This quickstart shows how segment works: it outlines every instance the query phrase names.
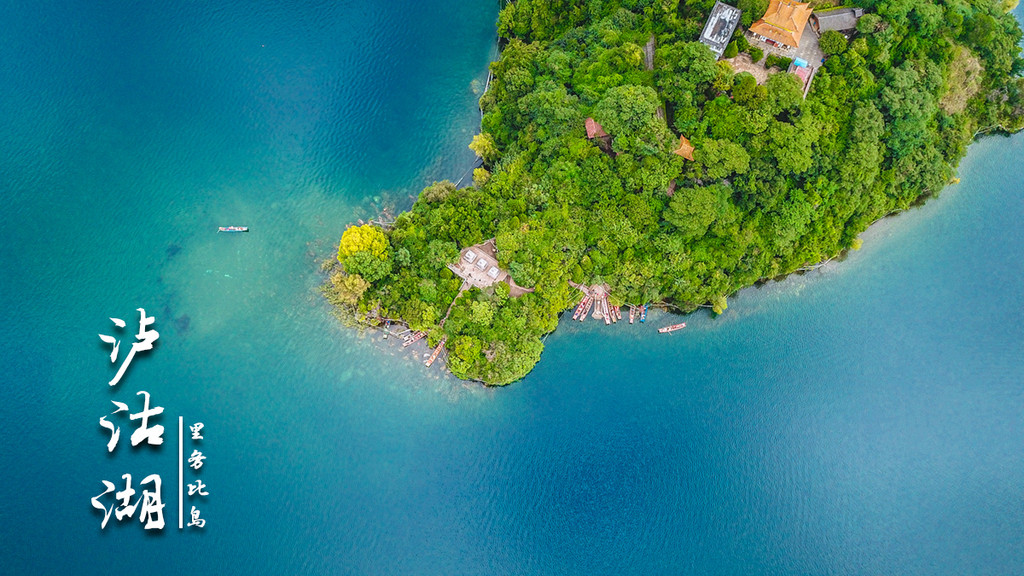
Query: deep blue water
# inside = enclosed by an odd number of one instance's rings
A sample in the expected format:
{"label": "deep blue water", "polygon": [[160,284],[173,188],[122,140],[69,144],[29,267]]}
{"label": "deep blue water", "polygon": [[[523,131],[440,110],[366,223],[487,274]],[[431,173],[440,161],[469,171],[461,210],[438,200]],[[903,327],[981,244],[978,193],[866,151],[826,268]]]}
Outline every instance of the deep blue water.
{"label": "deep blue water", "polygon": [[[6,310],[0,325],[5,503],[0,508],[2,573],[88,573],[619,574],[1022,574],[1024,562],[1024,137],[988,138],[974,145],[959,169],[962,181],[922,207],[879,223],[864,235],[864,248],[818,271],[741,292],[719,319],[693,314],[685,331],[666,337],[654,333],[668,318],[655,314],[646,325],[562,324],[533,374],[505,390],[480,389],[422,368],[420,355],[338,327],[317,292],[316,261],[330,254],[345,224],[387,206],[402,209],[426,182],[461,176],[473,160],[466,146],[478,123],[476,103],[493,49],[493,2],[427,1],[396,3],[182,3],[156,8],[144,3],[10,3],[0,34],[0,223],[0,291]],[[104,532],[88,500],[125,473],[162,475],[167,529],[147,535],[137,522],[110,523]],[[175,417],[205,422],[205,530],[177,530]],[[108,458],[99,419],[117,399],[137,410],[137,390],[149,390],[168,430],[163,449],[128,448],[132,424],[122,423],[121,446]],[[117,389],[106,386],[113,370],[97,334],[112,331],[111,316],[126,319],[125,348],[140,306],[157,317],[157,349],[139,355]],[[252,226],[248,235],[218,235],[212,231],[227,223]]]}

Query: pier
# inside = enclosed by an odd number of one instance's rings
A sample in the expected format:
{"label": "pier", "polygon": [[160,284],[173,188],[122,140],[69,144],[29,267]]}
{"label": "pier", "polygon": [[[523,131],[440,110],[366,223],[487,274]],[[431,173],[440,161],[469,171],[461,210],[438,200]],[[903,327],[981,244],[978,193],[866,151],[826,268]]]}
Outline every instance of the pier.
{"label": "pier", "polygon": [[608,299],[610,288],[607,284],[596,284],[591,286],[570,282],[570,285],[578,290],[583,294],[583,298],[580,302],[573,316],[573,320],[584,321],[589,315],[596,319],[603,320],[607,326],[621,318],[616,307],[609,304]]}

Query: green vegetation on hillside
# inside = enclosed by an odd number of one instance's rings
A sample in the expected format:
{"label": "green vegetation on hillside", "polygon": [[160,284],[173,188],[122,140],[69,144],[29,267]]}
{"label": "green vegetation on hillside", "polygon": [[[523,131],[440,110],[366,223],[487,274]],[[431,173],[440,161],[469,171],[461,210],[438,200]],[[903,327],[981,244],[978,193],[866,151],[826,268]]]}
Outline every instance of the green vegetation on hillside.
{"label": "green vegetation on hillside", "polygon": [[[483,100],[482,132],[470,146],[485,160],[467,189],[445,182],[430,185],[386,234],[368,226],[346,230],[339,251],[340,268],[326,289],[330,300],[361,318],[403,318],[412,328],[429,331],[432,345],[446,335],[450,369],[458,376],[502,385],[523,377],[540,358],[543,335],[555,329],[558,315],[580,299],[567,281],[610,284],[612,304],[669,301],[687,311],[708,303],[723,311],[726,296],[741,288],[826,259],[857,244],[857,236],[872,222],[938,191],[952,178],[956,164],[978,130],[1016,131],[1024,125],[1024,63],[1019,56],[1020,29],[1003,2],[988,0],[860,0],[866,11],[851,42],[830,33],[822,43],[831,56],[817,74],[806,101],[796,76],[777,72],[760,86],[749,73],[736,74],[697,40],[714,0],[518,0],[503,7],[497,27],[504,47]],[[507,285],[462,292],[439,327],[462,282],[445,265],[457,261],[460,249],[495,236],[499,261],[519,285],[536,289],[518,298],[510,297]],[[613,137],[609,148],[587,139],[584,126],[591,116]],[[695,147],[693,162],[671,153],[685,135]],[[655,37],[654,70],[645,70],[644,45]],[[740,1],[741,8],[764,11],[766,0]],[[738,38],[729,50],[750,47]]]}

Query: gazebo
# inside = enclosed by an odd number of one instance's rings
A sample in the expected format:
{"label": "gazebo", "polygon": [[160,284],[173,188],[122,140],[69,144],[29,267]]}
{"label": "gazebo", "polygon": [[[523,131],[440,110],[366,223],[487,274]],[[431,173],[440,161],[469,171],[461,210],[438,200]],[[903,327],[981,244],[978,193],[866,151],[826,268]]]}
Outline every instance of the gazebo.
{"label": "gazebo", "polygon": [[673,153],[691,161],[694,161],[693,152],[695,148],[685,136],[681,135],[679,141],[679,146]]}

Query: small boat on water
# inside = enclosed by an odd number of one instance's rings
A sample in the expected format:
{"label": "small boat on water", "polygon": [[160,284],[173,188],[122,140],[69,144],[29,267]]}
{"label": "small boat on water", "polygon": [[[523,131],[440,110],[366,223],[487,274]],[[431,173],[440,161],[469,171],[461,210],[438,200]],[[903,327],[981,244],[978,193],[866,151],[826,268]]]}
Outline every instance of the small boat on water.
{"label": "small boat on water", "polygon": [[391,320],[388,320],[385,322],[383,339],[387,339],[390,333]]}
{"label": "small boat on water", "polygon": [[630,305],[629,310],[629,323],[633,325],[636,315],[636,309],[634,306]]}
{"label": "small boat on water", "polygon": [[426,336],[426,332],[419,331],[414,333],[410,336],[407,336],[404,343],[403,342],[403,347],[407,347],[421,339]]}
{"label": "small boat on water", "polygon": [[579,319],[581,323],[586,319],[595,303],[596,299],[591,299],[584,308],[583,312]]}
{"label": "small boat on water", "polygon": [[217,232],[248,232],[248,227],[242,226],[228,226],[224,227],[219,227]]}
{"label": "small boat on water", "polygon": [[429,358],[425,363],[425,367],[430,367],[434,362],[444,348],[446,342],[446,338],[443,338],[439,343],[432,354]]}
{"label": "small boat on water", "polygon": [[647,306],[646,304],[641,307],[640,322],[645,322],[647,314]]}
{"label": "small boat on water", "polygon": [[581,301],[574,313],[572,319],[577,320],[582,312],[584,308],[589,301],[590,297],[586,295]]}
{"label": "small boat on water", "polygon": [[668,333],[685,328],[686,324],[684,323],[675,324],[657,329],[659,333]]}

